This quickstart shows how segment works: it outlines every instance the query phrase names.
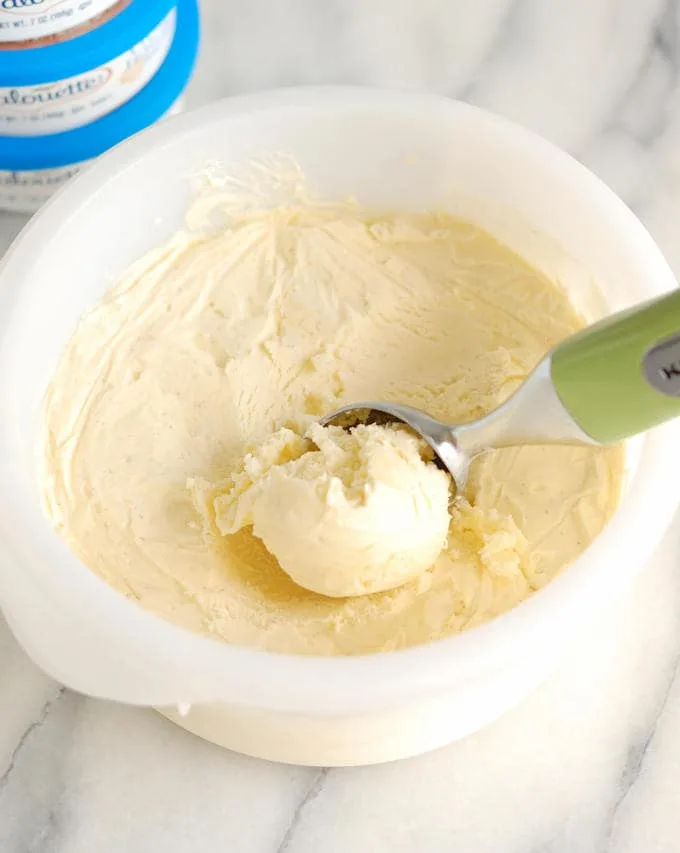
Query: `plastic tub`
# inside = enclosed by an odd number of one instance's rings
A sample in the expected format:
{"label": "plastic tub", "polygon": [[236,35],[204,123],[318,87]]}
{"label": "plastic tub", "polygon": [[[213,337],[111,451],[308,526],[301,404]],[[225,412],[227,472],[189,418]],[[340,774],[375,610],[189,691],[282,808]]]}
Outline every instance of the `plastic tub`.
{"label": "plastic tub", "polygon": [[56,133],[84,125],[106,114],[127,101],[143,88],[154,75],[168,54],[176,27],[175,0],[132,0],[129,6],[117,16],[93,30],[68,41],[16,51],[0,51],[0,135],[26,136]]}
{"label": "plastic tub", "polygon": [[58,189],[70,180],[86,163],[123,140],[167,115],[174,114],[182,109],[181,95],[191,75],[197,54],[199,39],[198,12],[195,0],[179,0],[177,8],[177,32],[166,60],[150,82],[132,99],[116,110],[84,127],[61,133],[37,137],[0,137],[0,209],[33,214]]}
{"label": "plastic tub", "polygon": [[[29,214],[36,212],[51,196],[87,165],[89,161],[86,160],[75,164],[47,169],[13,171],[0,169],[0,210]],[[180,113],[183,108],[183,99],[179,98],[171,107],[166,114],[158,119]],[[102,151],[111,146],[103,144]],[[150,122],[144,122],[145,127]]]}
{"label": "plastic tub", "polygon": [[272,151],[294,155],[314,186],[331,198],[353,194],[366,204],[415,209],[442,207],[483,225],[570,289],[576,303],[593,316],[670,290],[676,283],[661,253],[635,216],[589,171],[535,135],[470,106],[442,98],[362,90],[311,89],[238,97],[162,123],[106,154],[44,207],[10,249],[0,271],[0,370],[5,388],[0,407],[0,450],[4,474],[0,505],[0,604],[19,641],[44,671],[78,691],[136,705],[158,706],[185,728],[233,749],[275,760],[326,765],[373,763],[415,754],[464,736],[509,709],[548,674],[579,628],[599,613],[642,567],[667,527],[678,499],[680,423],[669,423],[631,444],[627,488],[612,522],[580,558],[542,591],[506,614],[473,630],[416,648],[368,656],[326,658],[285,655],[232,646],[181,630],[124,599],[77,561],[41,513],[34,460],[34,446],[43,394],[57,358],[81,315],[135,259],[180,228],[191,193],[192,176],[210,161],[237,162]]}
{"label": "plastic tub", "polygon": [[20,49],[72,37],[90,27],[94,27],[106,17],[113,15],[127,4],[130,0],[4,0],[0,5],[0,44],[3,48]]}

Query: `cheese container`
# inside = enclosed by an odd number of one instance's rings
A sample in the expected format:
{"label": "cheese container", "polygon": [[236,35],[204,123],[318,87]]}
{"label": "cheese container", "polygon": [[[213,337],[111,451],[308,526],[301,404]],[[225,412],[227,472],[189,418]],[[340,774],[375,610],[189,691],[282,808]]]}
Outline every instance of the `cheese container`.
{"label": "cheese container", "polygon": [[0,50],[0,136],[26,136],[50,134],[70,130],[96,120],[130,100],[148,83],[166,58],[173,40],[176,24],[175,0],[133,0],[122,12],[97,28],[64,42],[19,50]]}
{"label": "cheese container", "polygon": [[181,96],[193,69],[199,42],[198,12],[196,0],[179,0],[176,10],[177,20],[176,36],[165,60],[150,82],[123,106],[82,127],[62,132],[40,136],[0,137],[0,209],[32,214],[57,190],[85,165],[109,148],[166,116],[181,111],[182,105]]}
{"label": "cheese container", "polygon": [[49,40],[59,41],[80,33],[122,10],[130,0],[1,0],[0,5],[0,48],[12,48],[17,49],[36,46]]}

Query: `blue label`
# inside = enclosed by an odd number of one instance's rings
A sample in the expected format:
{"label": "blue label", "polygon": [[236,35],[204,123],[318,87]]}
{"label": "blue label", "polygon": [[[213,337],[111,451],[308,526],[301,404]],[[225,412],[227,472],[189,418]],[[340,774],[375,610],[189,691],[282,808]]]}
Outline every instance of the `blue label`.
{"label": "blue label", "polygon": [[44,104],[64,101],[101,88],[110,77],[109,69],[103,69],[98,73],[70,82],[64,85],[37,88],[27,92],[17,89],[11,89],[0,95],[0,106],[11,107],[30,107]]}

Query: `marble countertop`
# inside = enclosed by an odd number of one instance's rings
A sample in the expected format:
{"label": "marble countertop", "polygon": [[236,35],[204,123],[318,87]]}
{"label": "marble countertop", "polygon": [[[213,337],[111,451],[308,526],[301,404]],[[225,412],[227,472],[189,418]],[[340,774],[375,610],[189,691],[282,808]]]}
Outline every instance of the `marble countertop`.
{"label": "marble countertop", "polygon": [[[132,853],[228,850],[240,853],[358,853],[388,850],[393,853],[669,853],[680,850],[680,676],[680,517],[631,592],[611,604],[595,631],[582,638],[552,678],[505,718],[460,743],[416,759],[374,768],[322,770],[273,765],[219,750],[178,729],[157,714],[85,698],[64,690],[36,669],[0,623],[0,850],[4,853]],[[188,99],[190,106],[236,92],[291,84],[328,83],[365,84],[445,93],[497,111],[544,134],[597,172],[639,214],[680,274],[680,4],[674,0],[346,0],[248,0],[203,0],[204,45]],[[4,249],[24,222],[22,216],[0,216],[0,249]]]}

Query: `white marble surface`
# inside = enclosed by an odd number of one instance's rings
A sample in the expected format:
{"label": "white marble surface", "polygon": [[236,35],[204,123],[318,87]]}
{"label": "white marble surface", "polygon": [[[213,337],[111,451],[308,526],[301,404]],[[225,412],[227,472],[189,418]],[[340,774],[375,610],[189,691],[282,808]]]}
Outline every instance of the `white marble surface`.
{"label": "white marble surface", "polygon": [[[319,770],[271,765],[218,750],[177,729],[152,712],[130,709],[70,694],[39,673],[0,624],[0,852],[131,853],[227,850],[243,853],[358,853],[387,850],[393,853],[669,853],[680,850],[680,677],[680,518],[631,593],[611,605],[596,632],[580,639],[558,672],[516,710],[481,733],[433,754],[388,766],[353,770]],[[674,0],[319,0],[203,0],[205,39],[200,63],[190,90],[190,105],[243,90],[302,83],[354,83],[443,92],[488,107],[532,127],[576,155],[609,183],[640,214],[680,274],[680,4]],[[0,217],[1,249],[21,226],[22,217]]]}

